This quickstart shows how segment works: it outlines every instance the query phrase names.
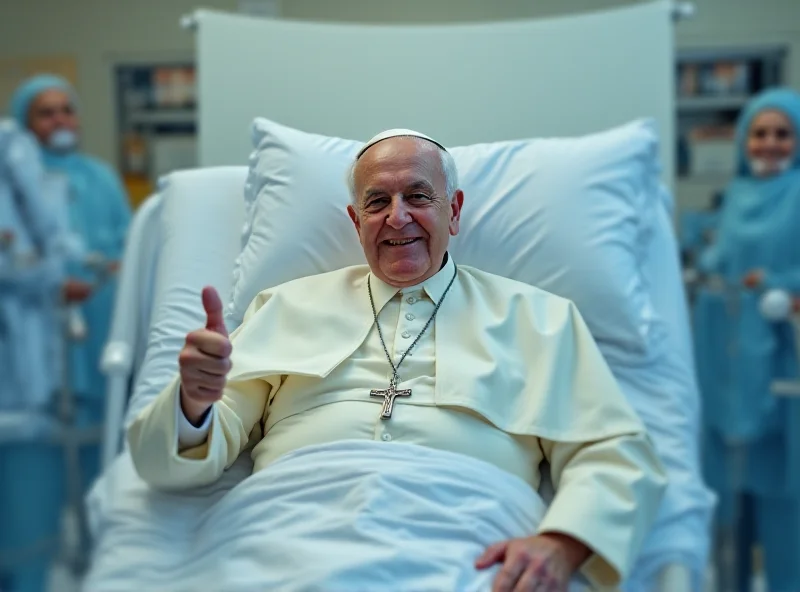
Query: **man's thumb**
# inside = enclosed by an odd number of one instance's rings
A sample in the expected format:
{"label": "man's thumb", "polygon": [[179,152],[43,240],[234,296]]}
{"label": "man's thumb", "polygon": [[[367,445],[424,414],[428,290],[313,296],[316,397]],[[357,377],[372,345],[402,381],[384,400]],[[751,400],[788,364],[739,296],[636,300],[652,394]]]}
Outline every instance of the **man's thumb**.
{"label": "man's thumb", "polygon": [[228,333],[224,323],[223,310],[222,302],[218,293],[214,287],[205,287],[202,292],[202,298],[203,306],[207,316],[206,329],[219,333],[227,337]]}

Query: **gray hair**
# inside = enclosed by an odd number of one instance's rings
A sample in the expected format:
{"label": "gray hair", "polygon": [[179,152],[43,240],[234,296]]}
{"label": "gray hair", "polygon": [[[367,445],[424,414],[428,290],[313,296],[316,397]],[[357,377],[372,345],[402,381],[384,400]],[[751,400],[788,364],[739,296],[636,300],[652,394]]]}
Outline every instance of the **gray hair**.
{"label": "gray hair", "polygon": [[[441,160],[441,164],[445,179],[445,189],[447,198],[451,201],[458,187],[458,171],[454,159],[450,153],[425,139],[413,136],[394,136],[397,137],[409,137],[414,139],[417,143],[427,145],[433,145],[438,149]],[[353,205],[357,203],[357,197],[355,189],[355,169],[359,159],[355,159],[348,168],[347,177],[347,183]]]}

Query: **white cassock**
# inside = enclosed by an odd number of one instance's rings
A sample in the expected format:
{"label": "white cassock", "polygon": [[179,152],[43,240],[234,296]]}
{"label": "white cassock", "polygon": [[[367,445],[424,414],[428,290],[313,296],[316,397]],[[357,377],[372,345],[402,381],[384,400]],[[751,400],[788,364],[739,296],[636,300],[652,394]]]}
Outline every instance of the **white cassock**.
{"label": "white cassock", "polygon": [[573,303],[528,285],[461,266],[435,320],[399,368],[400,389],[411,389],[412,395],[395,398],[391,419],[380,418],[385,401],[370,392],[388,387],[392,372],[375,326],[366,283],[370,279],[386,346],[395,364],[419,334],[454,275],[455,264],[450,257],[442,269],[423,284],[410,288],[394,289],[360,266],[296,280],[257,295],[242,324],[232,335],[234,361],[225,392],[200,429],[191,427],[179,411],[177,377],[136,420],[128,432],[132,458],[141,477],[156,488],[178,490],[213,483],[250,443],[256,473],[283,456],[307,446],[354,440],[408,443],[465,455],[491,464],[539,488],[541,463],[548,460],[557,492],[537,531],[572,534],[595,552],[580,570],[596,587],[615,586],[629,571],[642,541],[656,515],[665,483],[664,473],[641,421],[626,401]]}

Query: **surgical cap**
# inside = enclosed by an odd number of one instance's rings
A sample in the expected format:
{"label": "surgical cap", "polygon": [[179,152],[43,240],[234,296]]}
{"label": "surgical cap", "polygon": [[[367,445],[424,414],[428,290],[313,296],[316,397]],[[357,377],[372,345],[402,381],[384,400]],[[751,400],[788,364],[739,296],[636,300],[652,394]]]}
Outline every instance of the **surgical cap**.
{"label": "surgical cap", "polygon": [[36,98],[41,93],[48,90],[61,90],[67,93],[71,98],[73,105],[76,103],[77,96],[73,87],[64,79],[55,75],[43,74],[30,78],[21,84],[15,91],[12,97],[9,110],[12,117],[24,128],[28,128],[28,116],[31,104]]}

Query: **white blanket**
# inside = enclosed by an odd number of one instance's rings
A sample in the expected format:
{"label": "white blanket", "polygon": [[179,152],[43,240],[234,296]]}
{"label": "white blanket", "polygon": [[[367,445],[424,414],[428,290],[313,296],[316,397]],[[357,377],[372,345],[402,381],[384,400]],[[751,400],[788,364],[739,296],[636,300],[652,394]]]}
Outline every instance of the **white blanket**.
{"label": "white blanket", "polygon": [[289,454],[227,491],[223,483],[248,469],[237,464],[216,487],[189,494],[164,494],[137,485],[138,494],[113,495],[109,503],[117,507],[100,513],[104,522],[96,525],[100,535],[85,592],[129,590],[223,590],[227,592],[265,590],[310,591],[368,590],[488,592],[498,568],[478,572],[473,566],[475,559],[493,542],[534,534],[546,506],[530,485],[496,467],[465,456],[412,445],[364,441],[347,441],[329,445],[308,447]]}

